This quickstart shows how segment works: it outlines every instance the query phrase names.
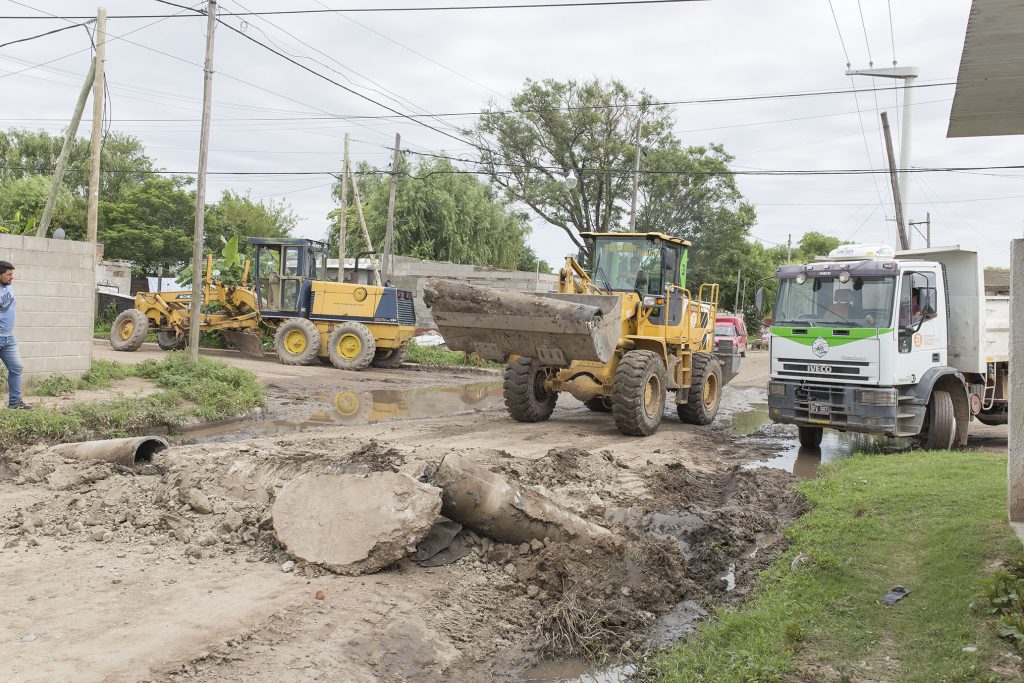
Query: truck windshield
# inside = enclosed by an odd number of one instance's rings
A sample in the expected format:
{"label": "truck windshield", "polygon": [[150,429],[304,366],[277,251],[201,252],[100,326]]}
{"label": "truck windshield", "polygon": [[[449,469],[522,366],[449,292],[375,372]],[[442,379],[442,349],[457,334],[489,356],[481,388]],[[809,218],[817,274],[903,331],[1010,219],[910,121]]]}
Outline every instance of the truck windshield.
{"label": "truck windshield", "polygon": [[635,238],[613,239],[605,238],[596,240],[593,250],[592,265],[590,275],[596,285],[604,291],[635,291],[641,294],[663,294],[661,278],[661,250],[659,244],[643,238]]}
{"label": "truck windshield", "polygon": [[891,276],[854,277],[844,284],[837,278],[809,278],[801,285],[794,279],[781,279],[773,321],[774,326],[819,326],[865,328],[891,327],[896,280]]}

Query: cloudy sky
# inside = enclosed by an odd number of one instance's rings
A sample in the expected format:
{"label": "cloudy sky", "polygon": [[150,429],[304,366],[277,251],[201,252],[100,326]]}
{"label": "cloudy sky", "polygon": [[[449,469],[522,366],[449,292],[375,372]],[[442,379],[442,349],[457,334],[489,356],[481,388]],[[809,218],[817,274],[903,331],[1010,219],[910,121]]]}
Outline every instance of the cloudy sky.
{"label": "cloudy sky", "polygon": [[[224,18],[228,23],[337,81],[405,113],[470,113],[491,102],[502,106],[527,78],[617,79],[666,101],[892,86],[893,80],[845,77],[847,55],[855,68],[889,66],[917,66],[921,85],[948,83],[956,79],[971,0],[831,0],[839,30],[826,0],[713,0],[706,2],[599,7],[421,11],[353,12]],[[300,235],[322,238],[332,203],[329,172],[340,168],[343,133],[351,133],[353,158],[386,167],[396,131],[408,149],[461,155],[470,151],[463,143],[407,120],[336,118],[387,115],[387,111],[301,69],[222,26],[217,31],[210,172],[311,171],[290,177],[211,175],[207,195],[216,199],[224,189],[287,201],[301,217]],[[108,0],[108,14],[186,15],[167,19],[112,18],[108,24],[107,68],[113,129],[138,136],[163,170],[194,171],[197,162],[206,19],[153,0]],[[901,93],[885,92],[675,106],[676,132],[686,144],[722,143],[735,157],[735,170],[884,168],[878,111],[887,110],[894,127],[902,122]],[[848,240],[894,243],[895,231],[887,176],[739,176],[739,186],[759,212],[754,237],[773,245],[815,229]],[[909,218],[922,221],[930,211],[934,244],[978,248],[986,265],[1008,266],[1008,240],[1024,235],[1024,170],[914,174],[909,194]],[[85,29],[78,28],[0,49],[0,124],[59,132],[66,124],[88,65],[90,45]],[[926,167],[1012,165],[1024,161],[1024,137],[946,139],[953,87],[948,84],[914,89],[912,166]],[[95,6],[79,0],[0,0],[0,44],[70,24],[60,20],[13,20],[8,17],[94,14]],[[221,0],[221,11],[390,7],[489,4],[490,0],[294,0]],[[557,263],[572,247],[560,230],[537,221],[530,242],[543,258]],[[444,117],[452,126],[468,125],[473,117]]]}

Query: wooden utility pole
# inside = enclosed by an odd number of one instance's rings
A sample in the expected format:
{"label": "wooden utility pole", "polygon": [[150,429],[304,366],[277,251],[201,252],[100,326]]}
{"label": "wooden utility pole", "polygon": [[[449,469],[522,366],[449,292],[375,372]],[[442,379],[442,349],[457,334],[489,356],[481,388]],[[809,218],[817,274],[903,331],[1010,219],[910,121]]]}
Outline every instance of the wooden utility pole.
{"label": "wooden utility pole", "polygon": [[[363,212],[361,199],[355,175],[350,173],[351,182],[353,190],[353,197],[355,201],[360,225],[366,246],[369,253],[374,251],[368,231]],[[381,276],[376,261],[371,258],[370,261],[373,268],[375,283],[377,286],[381,285]]]}
{"label": "wooden utility pole", "polygon": [[637,124],[635,144],[635,157],[633,175],[629,231],[635,232],[636,207],[638,188],[638,179],[640,163],[640,122],[638,118]]}
{"label": "wooden utility pole", "polygon": [[787,239],[787,262],[791,261],[791,234],[788,234]]}
{"label": "wooden utility pole", "polygon": [[203,255],[207,162],[209,147],[209,133],[212,104],[212,73],[217,4],[215,0],[209,0],[207,10],[208,18],[206,48],[204,67],[203,103],[197,184],[196,211],[193,245],[192,295],[190,313],[189,358],[195,363],[199,357],[200,323],[200,311],[203,305],[202,297],[204,273],[203,266]]}
{"label": "wooden utility pole", "polygon": [[349,133],[345,133],[344,140],[344,147],[343,168],[341,186],[341,213],[339,225],[339,244],[338,257],[339,261],[337,277],[339,282],[345,282],[344,277],[348,212],[348,183],[350,182],[349,161],[349,149],[350,137]]}
{"label": "wooden utility pole", "polygon": [[737,276],[736,293],[736,297],[735,301],[734,312],[739,313],[740,297],[740,286],[741,280],[742,268],[739,268]]}
{"label": "wooden utility pole", "polygon": [[904,218],[903,207],[900,195],[900,189],[899,185],[887,112],[882,112],[881,117],[888,160],[896,217],[896,221],[902,250],[910,249],[910,243]]}
{"label": "wooden utility pole", "polygon": [[391,262],[393,231],[394,212],[400,155],[400,134],[396,133],[393,161],[390,185],[383,256],[383,277],[386,282],[393,275],[393,268]]}
{"label": "wooden utility pole", "polygon": [[70,153],[73,147],[77,132],[95,76],[96,63],[93,59],[81,91],[55,167],[52,186],[36,233],[36,237],[46,237],[65,172]]}
{"label": "wooden utility pole", "polygon": [[99,7],[97,17],[97,26],[95,36],[95,72],[93,84],[93,98],[92,129],[90,149],[90,171],[87,210],[87,241],[95,244],[97,240],[98,226],[98,202],[101,161],[102,132],[104,105],[104,70],[106,34],[105,30],[106,18],[106,8]]}

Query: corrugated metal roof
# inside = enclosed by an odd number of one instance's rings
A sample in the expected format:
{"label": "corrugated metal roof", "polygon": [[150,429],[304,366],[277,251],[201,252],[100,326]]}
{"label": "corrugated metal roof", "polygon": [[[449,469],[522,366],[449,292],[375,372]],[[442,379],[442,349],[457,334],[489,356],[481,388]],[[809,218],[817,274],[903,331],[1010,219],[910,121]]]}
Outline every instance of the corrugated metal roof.
{"label": "corrugated metal roof", "polygon": [[967,137],[1024,134],[1024,3],[1020,0],[973,0],[966,33],[947,137]]}

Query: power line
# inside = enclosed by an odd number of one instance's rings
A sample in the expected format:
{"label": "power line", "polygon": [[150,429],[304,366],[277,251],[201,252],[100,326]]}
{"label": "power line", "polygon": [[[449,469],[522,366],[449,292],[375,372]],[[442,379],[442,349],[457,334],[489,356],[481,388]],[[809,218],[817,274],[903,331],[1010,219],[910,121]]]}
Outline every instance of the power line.
{"label": "power line", "polygon": [[869,67],[873,67],[873,59],[871,51],[870,44],[862,7],[861,0],[857,0],[858,9],[860,17],[869,60]]}
{"label": "power line", "polygon": [[15,40],[0,44],[0,48],[4,48],[14,44],[23,43],[55,34],[60,32],[87,25],[90,22],[83,22],[60,28],[39,34]]}
{"label": "power line", "polygon": [[847,68],[850,68],[851,62],[840,28],[838,20],[831,0],[828,3],[832,15],[839,39],[847,64]]}

